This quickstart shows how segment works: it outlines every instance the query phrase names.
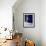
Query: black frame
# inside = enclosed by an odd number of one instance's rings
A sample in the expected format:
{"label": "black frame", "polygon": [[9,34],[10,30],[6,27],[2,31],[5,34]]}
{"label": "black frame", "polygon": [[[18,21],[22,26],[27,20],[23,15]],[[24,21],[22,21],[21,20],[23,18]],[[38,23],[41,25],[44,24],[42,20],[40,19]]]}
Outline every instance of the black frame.
{"label": "black frame", "polygon": [[[26,28],[34,28],[35,26],[35,13],[23,13],[23,27]],[[32,15],[33,17],[33,21],[32,25],[34,25],[30,27],[24,26],[25,17],[24,19],[25,15]]]}

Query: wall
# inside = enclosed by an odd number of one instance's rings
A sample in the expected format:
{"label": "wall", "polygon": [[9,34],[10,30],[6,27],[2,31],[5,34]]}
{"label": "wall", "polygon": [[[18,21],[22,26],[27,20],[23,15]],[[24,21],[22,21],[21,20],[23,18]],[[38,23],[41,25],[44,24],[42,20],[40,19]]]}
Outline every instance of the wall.
{"label": "wall", "polygon": [[46,46],[46,0],[42,0],[41,3],[41,14],[40,18],[42,19],[40,21],[41,25],[40,23],[41,27],[41,34],[42,46]]}
{"label": "wall", "polygon": [[12,8],[13,4],[17,1],[15,0],[0,0],[0,27],[6,27],[10,29],[12,29]]}
{"label": "wall", "polygon": [[[41,46],[41,31],[40,30],[42,30],[40,29],[42,27],[40,26],[40,15],[41,15],[41,1],[40,0],[24,0],[19,5],[17,5],[17,2],[16,5],[14,5],[14,7],[13,7],[14,19],[15,19],[14,25],[15,24],[15,30],[18,30],[18,32],[22,32],[23,33],[23,36],[26,39],[27,38],[27,39],[30,39],[35,41],[36,46]],[[35,28],[25,28],[23,27],[23,13],[27,12],[27,13],[35,13]],[[19,1],[18,2],[19,2]],[[16,5],[17,5],[17,6]]]}
{"label": "wall", "polygon": [[[12,14],[12,7],[16,1],[16,0],[0,0],[0,32],[1,34],[0,34],[0,38],[5,38],[5,34],[7,36],[7,35],[10,35],[10,32],[9,31],[5,32],[5,31],[3,31],[4,29],[2,30],[1,27],[3,27],[3,28],[5,27],[8,28],[10,30],[12,29],[12,26],[13,26],[12,23],[14,22],[12,21],[12,15],[14,15]],[[10,38],[8,37],[8,38]],[[3,32],[2,31],[3,31]],[[2,33],[1,32],[2,32]]]}

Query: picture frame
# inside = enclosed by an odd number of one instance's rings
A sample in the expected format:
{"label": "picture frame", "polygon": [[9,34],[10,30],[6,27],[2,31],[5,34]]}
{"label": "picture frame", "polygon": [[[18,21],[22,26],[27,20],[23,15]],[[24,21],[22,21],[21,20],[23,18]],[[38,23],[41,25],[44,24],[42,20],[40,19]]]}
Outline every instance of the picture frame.
{"label": "picture frame", "polygon": [[23,27],[26,28],[34,28],[35,26],[35,13],[23,13]]}

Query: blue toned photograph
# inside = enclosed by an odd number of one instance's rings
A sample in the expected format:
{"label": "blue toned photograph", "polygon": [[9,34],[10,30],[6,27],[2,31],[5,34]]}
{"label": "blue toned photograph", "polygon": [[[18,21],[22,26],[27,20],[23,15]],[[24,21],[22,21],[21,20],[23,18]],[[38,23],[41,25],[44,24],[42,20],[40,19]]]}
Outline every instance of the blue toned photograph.
{"label": "blue toned photograph", "polygon": [[23,26],[26,27],[31,27],[31,28],[35,27],[35,13],[24,13],[23,17],[24,15],[23,22]]}
{"label": "blue toned photograph", "polygon": [[31,15],[25,15],[25,22],[29,23],[33,23],[33,16]]}

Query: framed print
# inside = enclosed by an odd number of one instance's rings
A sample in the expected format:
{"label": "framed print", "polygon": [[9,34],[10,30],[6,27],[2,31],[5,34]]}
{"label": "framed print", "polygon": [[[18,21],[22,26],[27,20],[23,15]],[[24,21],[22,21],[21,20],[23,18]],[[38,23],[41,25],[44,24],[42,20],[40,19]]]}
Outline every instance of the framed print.
{"label": "framed print", "polygon": [[35,26],[35,13],[23,13],[23,26],[26,28],[34,28]]}

